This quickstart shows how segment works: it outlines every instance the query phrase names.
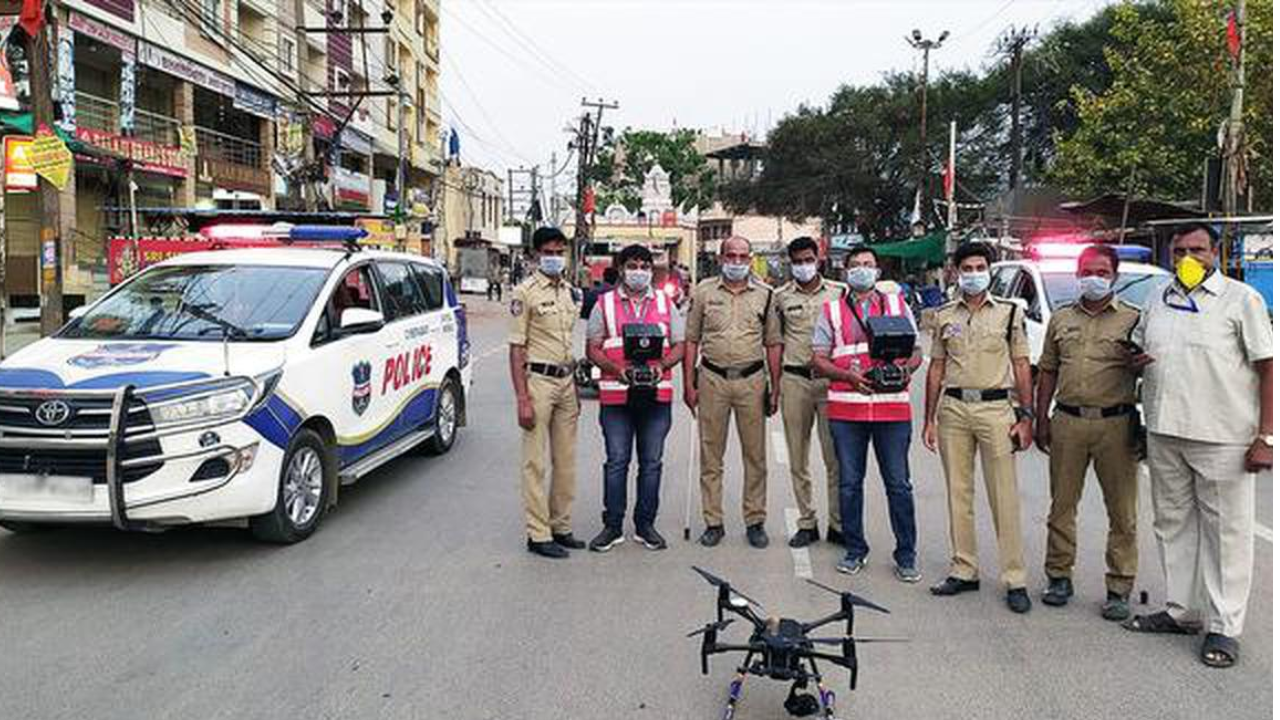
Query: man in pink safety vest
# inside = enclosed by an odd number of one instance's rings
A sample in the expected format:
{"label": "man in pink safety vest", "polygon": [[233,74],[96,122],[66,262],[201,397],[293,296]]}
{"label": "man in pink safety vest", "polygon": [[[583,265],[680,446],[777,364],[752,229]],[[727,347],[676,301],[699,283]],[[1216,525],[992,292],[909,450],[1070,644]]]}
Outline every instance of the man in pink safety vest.
{"label": "man in pink safety vest", "polygon": [[[839,467],[842,528],[847,553],[836,569],[852,576],[865,568],[869,551],[863,527],[863,482],[866,472],[868,444],[873,447],[888,499],[890,520],[897,544],[894,553],[895,575],[901,582],[916,583],[922,578],[916,561],[916,521],[908,458],[912,433],[909,391],[876,393],[866,378],[867,371],[884,362],[871,359],[867,323],[868,317],[891,315],[914,319],[903,297],[896,293],[885,293],[875,289],[879,274],[877,254],[870,247],[857,247],[846,258],[846,280],[850,288],[842,299],[827,302],[814,329],[812,365],[816,373],[830,379],[827,412]],[[913,356],[897,362],[913,372],[922,363],[918,343]]]}
{"label": "man in pink safety vest", "polygon": [[[634,512],[635,540],[651,550],[663,550],[667,544],[654,525],[659,504],[663,449],[671,424],[672,380],[671,368],[682,362],[684,350],[684,318],[663,293],[652,288],[652,253],[639,244],[626,247],[615,257],[615,265],[621,270],[622,280],[618,287],[600,296],[587,322],[587,357],[600,368],[600,422],[605,441],[603,530],[588,544],[591,551],[606,552],[624,540],[622,525],[626,513],[628,474],[633,444],[638,458],[637,499]],[[662,360],[653,364],[661,374],[656,387],[634,383],[625,354],[623,339],[624,328],[634,323],[661,327],[665,339]]]}

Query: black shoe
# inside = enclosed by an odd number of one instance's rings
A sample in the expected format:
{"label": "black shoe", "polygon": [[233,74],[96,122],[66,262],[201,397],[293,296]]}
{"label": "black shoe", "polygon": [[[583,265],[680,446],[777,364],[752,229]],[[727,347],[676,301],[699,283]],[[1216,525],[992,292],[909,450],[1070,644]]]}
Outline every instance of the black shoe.
{"label": "black shoe", "polygon": [[594,552],[606,552],[625,540],[623,533],[618,529],[606,525],[591,541],[589,545],[590,550]]}
{"label": "black shoe", "polygon": [[637,528],[633,538],[647,549],[656,551],[667,549],[667,541],[652,526],[643,528]]}
{"label": "black shoe", "polygon": [[1046,605],[1056,607],[1065,606],[1073,595],[1073,585],[1070,578],[1050,578],[1047,586],[1042,595],[1042,602]]}
{"label": "black shoe", "polygon": [[1009,589],[1006,596],[1006,602],[1010,610],[1016,613],[1021,614],[1027,613],[1031,608],[1031,602],[1028,594],[1025,588]]}
{"label": "black shoe", "polygon": [[715,547],[721,542],[725,534],[723,526],[708,526],[699,539],[700,544],[705,547]]}
{"label": "black shoe", "polygon": [[790,548],[803,548],[820,540],[820,534],[816,528],[801,528],[789,539],[788,544]]}
{"label": "black shoe", "polygon": [[527,550],[531,553],[547,558],[556,559],[564,559],[569,557],[569,552],[559,545],[552,541],[548,541],[536,542],[532,540],[527,540]]}
{"label": "black shoe", "polygon": [[747,538],[750,545],[754,548],[759,549],[763,549],[767,547],[769,543],[769,539],[762,522],[747,527]]}
{"label": "black shoe", "polygon": [[930,593],[936,596],[952,596],[967,592],[971,592],[979,590],[980,584],[978,580],[965,580],[955,577],[949,576],[942,581],[930,587]]}
{"label": "black shoe", "polygon": [[553,534],[553,542],[558,545],[566,549],[577,550],[585,549],[587,547],[586,543],[577,539],[571,532],[563,534]]}
{"label": "black shoe", "polygon": [[843,547],[846,545],[845,537],[841,531],[830,527],[828,529],[826,538],[827,542]]}
{"label": "black shoe", "polygon": [[1128,619],[1131,613],[1128,596],[1108,591],[1107,596],[1107,600],[1103,605],[1101,611],[1102,617],[1107,620],[1115,622],[1120,622]]}

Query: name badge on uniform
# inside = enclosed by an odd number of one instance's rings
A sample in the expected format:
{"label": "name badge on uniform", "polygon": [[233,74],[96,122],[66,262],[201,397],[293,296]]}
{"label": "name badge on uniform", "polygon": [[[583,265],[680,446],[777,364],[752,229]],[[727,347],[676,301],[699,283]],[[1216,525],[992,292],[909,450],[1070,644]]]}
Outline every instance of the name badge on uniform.
{"label": "name badge on uniform", "polygon": [[524,303],[520,300],[516,299],[511,301],[510,306],[510,312],[512,316],[520,316],[524,310]]}
{"label": "name badge on uniform", "polygon": [[945,339],[950,339],[960,337],[963,331],[963,326],[959,323],[952,322],[944,325],[942,329],[942,337]]}

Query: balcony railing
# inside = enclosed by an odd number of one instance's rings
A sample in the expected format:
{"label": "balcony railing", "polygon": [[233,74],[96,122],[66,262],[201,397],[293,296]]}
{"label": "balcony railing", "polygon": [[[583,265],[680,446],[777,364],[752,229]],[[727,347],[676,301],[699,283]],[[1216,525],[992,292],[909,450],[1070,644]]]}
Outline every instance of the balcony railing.
{"label": "balcony railing", "polygon": [[[120,134],[120,110],[117,102],[77,90],[76,97],[76,121],[79,126],[115,135]],[[179,131],[182,124],[177,119],[149,111],[136,109],[134,121],[134,137],[141,140],[171,147],[180,145]]]}
{"label": "balcony railing", "polygon": [[260,143],[254,142],[222,133],[206,128],[197,126],[195,129],[199,156],[203,158],[220,160],[234,164],[254,168],[263,168],[263,155]]}

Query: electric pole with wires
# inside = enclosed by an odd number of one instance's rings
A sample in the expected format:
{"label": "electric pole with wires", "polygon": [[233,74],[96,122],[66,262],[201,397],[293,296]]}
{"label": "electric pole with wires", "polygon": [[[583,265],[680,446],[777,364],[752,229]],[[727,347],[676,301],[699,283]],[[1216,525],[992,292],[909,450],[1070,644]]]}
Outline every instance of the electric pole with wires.
{"label": "electric pole with wires", "polygon": [[913,48],[921,51],[923,55],[921,89],[920,134],[920,177],[917,192],[917,199],[921,220],[925,220],[925,208],[929,207],[929,200],[926,195],[928,186],[929,160],[927,133],[927,99],[929,76],[929,61],[931,51],[938,49],[949,36],[949,31],[943,31],[936,40],[925,39],[920,29],[914,29],[906,40]]}
{"label": "electric pole with wires", "polygon": [[[607,109],[618,109],[618,102],[606,102],[601,99],[590,101],[584,98],[581,102],[581,106],[590,110],[581,117],[574,144],[578,154],[578,175],[577,182],[575,230],[570,249],[569,266],[576,274],[581,259],[584,255],[590,239],[593,224],[589,216],[594,214],[594,197],[589,178],[590,170],[594,165],[598,148],[603,111]],[[590,108],[596,111],[594,121],[591,115]]]}
{"label": "electric pole with wires", "polygon": [[1023,160],[1022,141],[1022,71],[1025,49],[1037,35],[1037,29],[1024,27],[1020,29],[1010,29],[1001,39],[998,46],[1001,52],[1009,57],[1010,67],[1011,97],[1011,125],[1009,149],[1010,155],[1009,188],[1015,190],[1020,186]]}

